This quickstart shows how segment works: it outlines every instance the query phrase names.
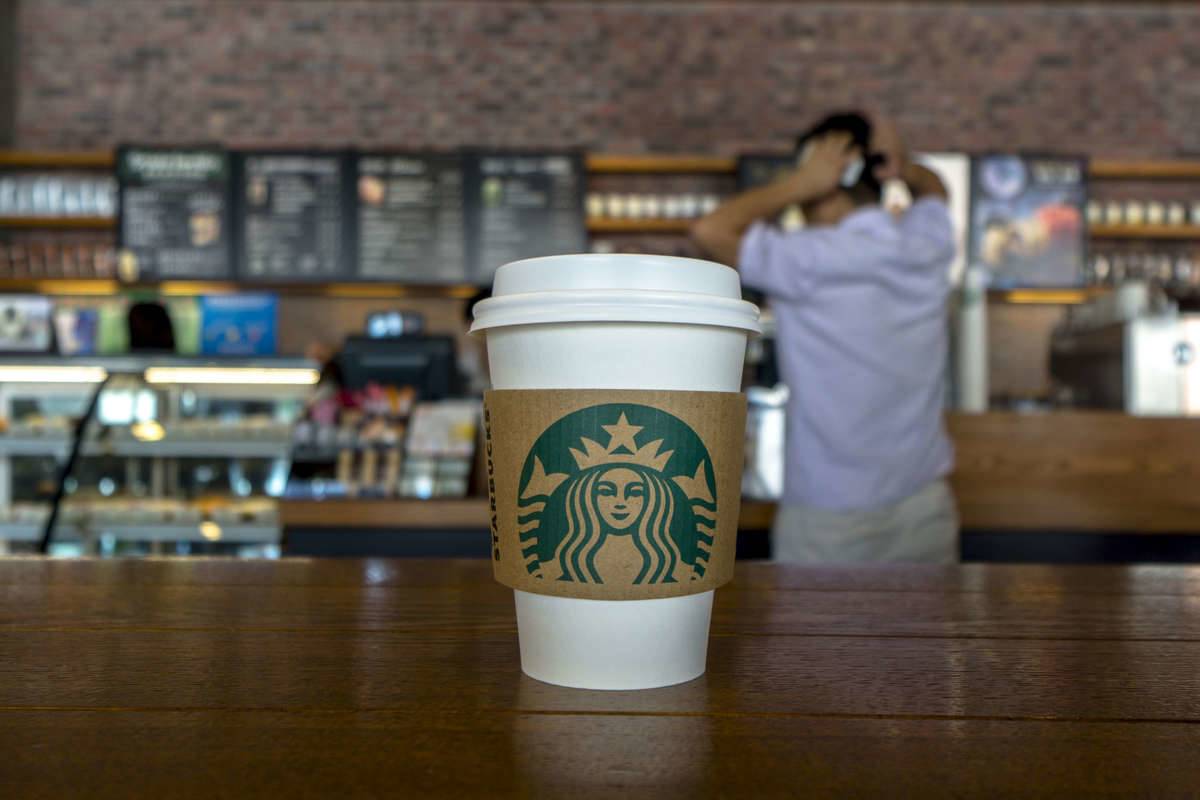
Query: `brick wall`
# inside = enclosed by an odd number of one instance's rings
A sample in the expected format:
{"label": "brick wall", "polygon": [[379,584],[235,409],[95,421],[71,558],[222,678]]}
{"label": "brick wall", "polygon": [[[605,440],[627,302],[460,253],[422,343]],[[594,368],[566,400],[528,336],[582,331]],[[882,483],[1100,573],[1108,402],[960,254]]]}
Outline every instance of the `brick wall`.
{"label": "brick wall", "polygon": [[0,0],[0,147],[11,147],[14,130],[16,93],[15,88],[16,42],[16,0]]}
{"label": "brick wall", "polygon": [[579,145],[606,151],[734,151],[783,145],[806,120],[830,106],[874,106],[895,113],[919,149],[1039,148],[1153,156],[1200,154],[1200,4],[986,4],[902,3],[470,2],[143,0],[22,0],[17,22],[21,42],[16,144],[36,148],[99,148],[124,140],[442,146],[478,143],[510,145]]}

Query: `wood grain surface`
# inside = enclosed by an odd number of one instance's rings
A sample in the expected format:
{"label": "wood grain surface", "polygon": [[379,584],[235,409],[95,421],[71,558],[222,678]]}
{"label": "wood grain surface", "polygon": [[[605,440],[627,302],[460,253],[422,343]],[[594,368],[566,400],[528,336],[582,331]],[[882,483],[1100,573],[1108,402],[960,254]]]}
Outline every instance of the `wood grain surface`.
{"label": "wood grain surface", "polygon": [[1044,530],[1051,529],[1145,533],[1200,533],[1200,418],[1148,418],[1101,411],[1039,414],[992,413],[976,415],[952,414],[947,422],[958,453],[952,481],[965,528]]}
{"label": "wood grain surface", "polygon": [[[949,414],[946,421],[956,448],[956,470],[951,479],[964,529],[1012,531],[1083,531],[1095,533],[1200,533],[1200,418],[1149,418],[1102,412],[1059,412],[1044,414],[991,413],[983,414]],[[281,501],[281,517],[285,526],[376,528],[483,528],[486,523],[486,499],[475,498],[459,500],[408,501],[390,500]],[[774,504],[743,500],[739,524],[742,530],[769,530],[774,514]]]}
{"label": "wood grain surface", "polygon": [[520,673],[511,592],[492,582],[488,563],[465,561],[228,561],[224,560],[64,561],[9,559],[0,561],[0,791],[7,797],[247,796],[632,797],[1192,795],[1200,791],[1200,602],[1200,569],[1187,567],[1065,568],[1017,566],[806,568],[740,563],[733,583],[717,592],[707,674],[687,684],[643,692],[588,692],[541,684]]}

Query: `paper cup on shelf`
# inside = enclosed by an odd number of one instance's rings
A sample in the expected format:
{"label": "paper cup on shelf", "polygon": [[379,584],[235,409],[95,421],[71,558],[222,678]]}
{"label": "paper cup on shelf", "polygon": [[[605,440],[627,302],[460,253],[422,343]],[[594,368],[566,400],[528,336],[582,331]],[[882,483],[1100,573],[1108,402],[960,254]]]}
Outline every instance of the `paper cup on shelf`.
{"label": "paper cup on shelf", "polygon": [[704,673],[713,590],[732,578],[743,458],[745,402],[740,390],[747,337],[759,333],[758,308],[743,300],[736,271],[704,260],[644,255],[590,254],[554,256],[510,263],[497,270],[492,297],[476,305],[472,332],[485,335],[493,389],[484,399],[495,577],[514,589],[523,670],[533,678],[560,685],[594,689],[642,689],[681,683]]}

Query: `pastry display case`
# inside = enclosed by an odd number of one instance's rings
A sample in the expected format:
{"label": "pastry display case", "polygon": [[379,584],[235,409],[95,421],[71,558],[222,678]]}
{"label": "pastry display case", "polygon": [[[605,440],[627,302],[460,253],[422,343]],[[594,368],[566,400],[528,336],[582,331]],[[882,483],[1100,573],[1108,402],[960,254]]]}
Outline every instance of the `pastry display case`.
{"label": "pastry display case", "polygon": [[49,538],[49,553],[118,555],[207,553],[277,555],[282,533],[275,498],[283,494],[289,475],[293,426],[301,416],[319,374],[314,364],[300,359],[212,360],[148,357],[78,358],[0,357],[0,548],[14,553],[37,550],[57,499],[58,509]]}

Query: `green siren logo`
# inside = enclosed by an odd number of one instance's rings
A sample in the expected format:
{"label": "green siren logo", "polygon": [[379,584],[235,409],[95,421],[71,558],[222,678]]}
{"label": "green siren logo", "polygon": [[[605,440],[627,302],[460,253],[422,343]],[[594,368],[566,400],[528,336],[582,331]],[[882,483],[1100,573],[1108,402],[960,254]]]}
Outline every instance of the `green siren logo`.
{"label": "green siren logo", "polygon": [[566,414],[542,433],[526,458],[520,479],[518,521],[522,552],[530,575],[551,580],[601,584],[658,584],[700,579],[704,575],[715,534],[717,503],[713,465],[707,449],[695,432],[677,417],[652,407],[633,404],[604,404]]}

